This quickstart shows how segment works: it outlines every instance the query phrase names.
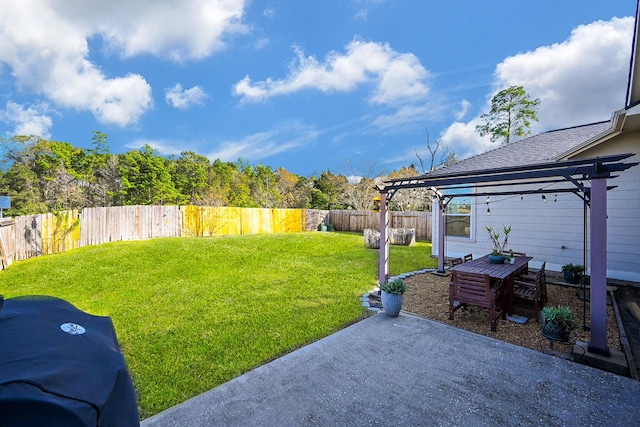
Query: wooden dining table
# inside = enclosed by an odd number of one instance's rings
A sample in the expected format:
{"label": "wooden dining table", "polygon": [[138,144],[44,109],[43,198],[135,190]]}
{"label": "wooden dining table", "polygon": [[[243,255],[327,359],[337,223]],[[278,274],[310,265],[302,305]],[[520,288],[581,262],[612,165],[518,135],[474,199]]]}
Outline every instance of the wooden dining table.
{"label": "wooden dining table", "polygon": [[488,255],[460,264],[450,269],[452,271],[457,271],[482,274],[488,274],[492,280],[503,282],[507,288],[507,313],[513,316],[513,280],[516,275],[528,268],[528,263],[534,257],[522,256],[515,256],[513,265],[507,261],[501,264],[494,264],[489,261],[489,255]]}

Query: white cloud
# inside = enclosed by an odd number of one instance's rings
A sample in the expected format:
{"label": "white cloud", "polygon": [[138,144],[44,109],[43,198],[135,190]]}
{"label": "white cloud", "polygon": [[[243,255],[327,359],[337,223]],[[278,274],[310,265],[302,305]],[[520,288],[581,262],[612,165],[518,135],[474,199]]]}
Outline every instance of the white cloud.
{"label": "white cloud", "polygon": [[129,57],[145,53],[180,61],[203,58],[225,47],[224,39],[227,35],[248,31],[241,21],[246,0],[118,0],[114,1],[92,0],[61,0],[54,2],[37,1],[46,4],[52,3],[56,14],[78,23],[92,33],[101,35],[115,51]]}
{"label": "white cloud", "polygon": [[279,135],[273,132],[260,132],[248,136],[242,140],[236,141],[227,141],[223,143],[219,149],[208,154],[207,157],[211,159],[220,159],[223,161],[234,161],[240,158],[252,160],[256,160],[268,157],[288,150],[300,146],[293,141],[282,143],[279,139]]}
{"label": "white cloud", "polygon": [[381,130],[391,130],[395,131],[407,126],[413,127],[420,123],[422,123],[426,120],[438,120],[443,112],[443,105],[436,102],[435,103],[413,104],[409,104],[398,108],[394,111],[388,114],[380,114],[373,120],[372,125]]}
{"label": "white cloud", "polygon": [[133,150],[138,150],[147,145],[157,152],[161,155],[167,156],[172,155],[177,155],[184,151],[185,151],[183,143],[174,141],[169,141],[150,139],[138,139],[130,143],[126,144],[126,147]]}
{"label": "white cloud", "polygon": [[194,105],[202,105],[207,97],[207,95],[203,89],[199,86],[195,86],[189,89],[183,89],[180,84],[176,84],[176,85],[165,90],[165,99],[167,103],[175,108],[186,109]]}
{"label": "white cloud", "polygon": [[92,112],[100,122],[124,126],[135,124],[145,112],[152,107],[151,88],[145,78],[137,74],[129,74],[122,76],[107,76],[91,61],[88,42],[88,38],[102,38],[113,51],[128,57],[145,53],[178,60],[202,58],[224,47],[224,36],[246,30],[240,21],[246,0],[137,0],[133,1],[71,0],[4,0],[0,17],[0,63],[7,64],[17,85],[21,90],[44,96],[60,106]]}
{"label": "white cloud", "polygon": [[[485,112],[490,109],[490,100],[497,91],[513,85],[522,85],[532,98],[541,100],[538,114],[539,122],[532,125],[532,133],[594,122],[609,119],[614,111],[624,107],[634,20],[630,17],[595,22],[575,28],[567,40],[548,46],[544,46],[532,51],[518,54],[507,58],[496,67],[496,78],[493,91],[488,96]],[[448,148],[464,155],[478,154],[492,148],[497,148],[497,143],[490,143],[488,137],[481,138],[474,129],[480,121],[478,116],[467,122],[455,122],[442,132],[441,139]]]}
{"label": "white cloud", "polygon": [[35,135],[47,140],[51,136],[49,130],[53,124],[51,117],[47,113],[49,107],[45,104],[30,105],[26,107],[11,101],[7,102],[5,110],[0,110],[0,121],[14,126],[13,135],[22,135],[26,136]]}
{"label": "white cloud", "polygon": [[[263,132],[254,133],[240,140],[226,141],[221,143],[214,149],[205,154],[211,161],[218,160],[234,162],[240,158],[250,161],[255,161],[288,151],[294,150],[313,142],[318,138],[321,132],[298,121],[293,122],[285,123]],[[139,149],[147,144],[162,155],[176,155],[188,150],[193,150],[198,143],[190,142],[142,138],[125,145],[130,149]],[[206,149],[198,149],[197,152],[206,152]]]}
{"label": "white cloud", "polygon": [[608,119],[613,111],[624,107],[634,22],[632,17],[614,18],[608,21],[598,21],[575,28],[568,39],[561,43],[541,47],[533,51],[509,57],[497,66],[496,73],[497,79],[495,87],[499,89],[513,85],[522,85],[535,98],[540,98],[539,123],[538,129],[545,129],[570,126]]}
{"label": "white cloud", "polygon": [[497,143],[492,143],[489,137],[480,137],[475,128],[481,122],[478,117],[468,122],[455,122],[442,132],[441,139],[443,146],[456,153],[459,158],[465,158],[498,147]]}
{"label": "white cloud", "polygon": [[456,113],[455,118],[456,116],[456,120],[461,120],[465,117],[468,112],[470,107],[471,107],[471,103],[467,100],[463,99],[460,104],[460,110]]}
{"label": "white cloud", "polygon": [[374,7],[379,4],[386,2],[388,0],[353,0],[353,5],[351,6],[355,8],[355,19],[365,21],[368,19],[370,8]]}
{"label": "white cloud", "polygon": [[240,157],[244,159],[254,161],[299,148],[316,140],[320,132],[303,124],[298,122],[281,125],[270,130],[253,134],[248,136],[241,140],[235,141],[226,141],[222,143],[218,149],[207,154],[207,157],[212,160],[219,159],[223,161],[235,161]]}
{"label": "white cloud", "polygon": [[275,80],[270,78],[254,83],[248,75],[234,86],[234,94],[241,97],[245,101],[263,101],[271,97],[289,94],[308,89],[315,89],[326,93],[335,91],[340,92],[350,92],[365,84],[374,84],[374,89],[369,101],[374,104],[398,104],[425,98],[429,90],[425,82],[430,76],[415,55],[395,52],[388,44],[384,44],[355,40],[346,46],[346,54],[331,52],[322,63],[315,58],[304,54],[299,47],[294,47],[298,58],[290,66],[290,73],[285,79]]}
{"label": "white cloud", "polygon": [[266,38],[261,38],[257,39],[254,43],[254,46],[256,50],[260,50],[264,48],[270,44],[270,39],[265,37]]}

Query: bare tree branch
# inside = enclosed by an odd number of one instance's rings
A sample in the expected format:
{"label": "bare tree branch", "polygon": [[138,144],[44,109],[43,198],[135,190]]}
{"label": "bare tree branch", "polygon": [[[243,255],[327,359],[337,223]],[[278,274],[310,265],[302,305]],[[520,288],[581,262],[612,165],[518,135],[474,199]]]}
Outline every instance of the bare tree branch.
{"label": "bare tree branch", "polygon": [[[444,164],[449,164],[451,159],[455,159],[455,154],[448,149],[443,147],[441,139],[435,137],[432,142],[428,129],[425,129],[426,133],[426,144],[429,155],[429,163],[428,168],[425,167],[425,163],[417,148],[414,150],[419,161],[422,173],[427,173],[436,169]],[[438,152],[444,149],[438,157]],[[438,158],[438,161],[435,160]]]}

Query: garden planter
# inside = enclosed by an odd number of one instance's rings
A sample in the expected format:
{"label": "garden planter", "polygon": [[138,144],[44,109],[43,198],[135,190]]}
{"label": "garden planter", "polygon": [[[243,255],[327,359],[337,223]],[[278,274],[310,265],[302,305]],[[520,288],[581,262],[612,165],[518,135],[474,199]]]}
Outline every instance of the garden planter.
{"label": "garden planter", "polygon": [[560,342],[569,342],[569,338],[571,329],[563,325],[556,322],[552,322],[548,321],[544,317],[541,319],[542,335],[549,340]]}
{"label": "garden planter", "polygon": [[502,255],[497,255],[491,254],[490,253],[489,258],[490,263],[495,264],[503,264],[506,259],[506,257]]}
{"label": "garden planter", "polygon": [[563,280],[567,283],[576,284],[580,283],[581,275],[580,273],[576,273],[571,271],[564,270],[566,271],[563,271]]}
{"label": "garden planter", "polygon": [[381,290],[381,300],[384,312],[387,316],[392,317],[397,317],[402,307],[403,301],[403,295],[390,293]]}

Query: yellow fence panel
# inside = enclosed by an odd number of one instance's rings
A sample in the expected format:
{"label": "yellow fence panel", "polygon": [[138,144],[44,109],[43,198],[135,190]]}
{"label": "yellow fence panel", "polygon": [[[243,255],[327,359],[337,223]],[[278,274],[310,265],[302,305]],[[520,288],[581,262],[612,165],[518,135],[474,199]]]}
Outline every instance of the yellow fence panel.
{"label": "yellow fence panel", "polygon": [[287,225],[286,220],[287,220],[287,216],[285,211],[281,209],[271,209],[270,211],[271,221],[273,225],[272,229],[274,233],[281,233],[286,232]]}
{"label": "yellow fence panel", "polygon": [[53,214],[49,213],[39,215],[41,250],[43,254],[49,254],[62,252],[79,247],[80,235],[80,226],[79,211],[75,210],[71,210]]}
{"label": "yellow fence panel", "polygon": [[260,234],[302,231],[306,229],[306,211],[302,209],[272,209],[254,208],[220,207],[184,206],[180,208],[182,219],[182,235],[195,236],[217,236],[251,234]]}
{"label": "yellow fence panel", "polygon": [[271,209],[273,228],[273,232],[277,233],[284,232],[299,232],[306,229],[306,221],[305,210],[301,209]]}
{"label": "yellow fence panel", "polygon": [[200,236],[204,235],[203,232],[202,216],[201,207],[197,206],[182,206],[180,209],[182,220],[182,235],[191,236]]}

